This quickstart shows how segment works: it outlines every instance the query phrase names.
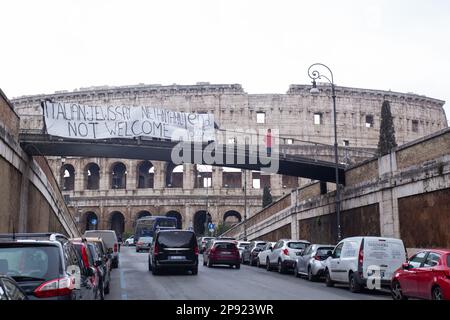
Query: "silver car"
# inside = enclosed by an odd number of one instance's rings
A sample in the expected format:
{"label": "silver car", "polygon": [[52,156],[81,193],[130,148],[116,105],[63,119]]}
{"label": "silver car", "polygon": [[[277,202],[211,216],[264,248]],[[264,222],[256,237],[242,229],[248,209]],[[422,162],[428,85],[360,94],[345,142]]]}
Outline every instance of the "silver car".
{"label": "silver car", "polygon": [[324,262],[328,257],[328,252],[333,251],[334,247],[333,245],[312,244],[306,248],[304,252],[296,259],[296,264],[294,270],[294,274],[297,278],[303,275],[308,277],[308,280],[314,281],[324,275],[325,266]]}
{"label": "silver car", "polygon": [[242,259],[242,253],[250,244],[250,242],[248,241],[239,241],[238,240],[237,245],[239,252],[240,259]]}
{"label": "silver car", "polygon": [[280,239],[271,250],[266,259],[266,268],[269,272],[275,267],[279,273],[285,273],[289,270],[293,270],[296,264],[296,260],[306,248],[306,247],[310,245],[310,242],[305,240],[285,239]]}
{"label": "silver car", "polygon": [[136,252],[141,252],[139,251],[144,250],[149,251],[153,238],[154,237],[139,237],[138,241],[136,243]]}

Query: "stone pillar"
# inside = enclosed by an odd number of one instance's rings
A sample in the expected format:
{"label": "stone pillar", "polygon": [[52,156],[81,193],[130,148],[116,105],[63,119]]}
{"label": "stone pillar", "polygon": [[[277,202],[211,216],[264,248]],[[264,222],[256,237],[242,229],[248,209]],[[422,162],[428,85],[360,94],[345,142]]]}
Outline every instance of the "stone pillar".
{"label": "stone pillar", "polygon": [[183,164],[183,189],[187,190],[191,190],[194,189],[194,183],[196,178],[194,172],[195,174],[194,165],[192,164]]}
{"label": "stone pillar", "polygon": [[100,173],[99,171],[100,177],[99,186],[100,190],[107,190],[111,188],[110,183],[109,168],[109,164],[107,160],[108,159],[102,159],[100,165]]}
{"label": "stone pillar", "polygon": [[154,189],[158,190],[162,190],[165,186],[166,167],[166,163],[165,162],[157,161],[153,161],[152,164],[153,164],[155,168],[154,179]]}
{"label": "stone pillar", "polygon": [[298,192],[299,191],[295,190],[291,192],[291,235],[292,239],[299,239],[299,225],[296,212],[297,208],[296,209],[298,202]]}
{"label": "stone pillar", "polygon": [[223,182],[222,178],[223,176],[223,168],[221,167],[213,167],[212,178],[212,188],[215,190],[219,190],[222,188]]}
{"label": "stone pillar", "polygon": [[15,232],[19,232],[26,233],[27,231],[28,214],[29,190],[29,176],[31,168],[30,167],[32,161],[32,157],[27,156],[25,160],[25,166],[22,172],[21,180],[20,197],[20,204],[18,222],[18,230],[15,230]]}
{"label": "stone pillar", "polygon": [[73,165],[75,170],[74,177],[74,191],[83,191],[84,189],[84,174],[83,169],[82,162],[83,161],[79,160],[72,164]]}
{"label": "stone pillar", "polygon": [[126,178],[126,189],[129,190],[135,190],[137,186],[136,167],[136,161],[134,160],[130,160],[125,162],[126,166],[126,173],[127,171]]}
{"label": "stone pillar", "polygon": [[182,227],[187,228],[192,227],[193,229],[193,215],[191,206],[188,204],[186,204],[185,207],[185,217],[183,220],[184,226]]}
{"label": "stone pillar", "polygon": [[383,180],[388,178],[389,183],[389,187],[384,189],[380,192],[378,197],[380,216],[380,235],[386,237],[400,237],[399,227],[399,223],[398,200],[391,179],[397,169],[396,157],[396,153],[394,152],[379,158],[378,159],[379,177]]}

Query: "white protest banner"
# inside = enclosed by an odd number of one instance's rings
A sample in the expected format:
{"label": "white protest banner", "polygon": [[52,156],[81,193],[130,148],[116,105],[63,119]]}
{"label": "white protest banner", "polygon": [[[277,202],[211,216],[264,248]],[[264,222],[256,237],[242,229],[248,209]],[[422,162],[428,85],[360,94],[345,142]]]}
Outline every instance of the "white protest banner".
{"label": "white protest banner", "polygon": [[167,139],[175,141],[214,141],[214,114],[184,113],[156,107],[144,106],[90,106],[73,103],[43,102],[45,124],[48,134],[65,138],[86,139],[131,138],[140,136]]}

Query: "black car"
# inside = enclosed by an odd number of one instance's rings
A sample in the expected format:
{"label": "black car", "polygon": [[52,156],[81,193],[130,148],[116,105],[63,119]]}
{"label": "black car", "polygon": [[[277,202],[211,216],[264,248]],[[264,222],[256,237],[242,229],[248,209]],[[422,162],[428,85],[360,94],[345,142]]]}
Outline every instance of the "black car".
{"label": "black car", "polygon": [[[28,299],[26,294],[25,293],[16,282],[15,280],[8,276],[0,274],[0,300],[26,300]],[[2,269],[2,265],[0,265],[0,270]]]}
{"label": "black car", "polygon": [[0,234],[0,272],[9,276],[14,279],[25,293],[29,299],[75,300],[89,300],[94,299],[94,289],[89,280],[92,275],[92,269],[84,267],[80,257],[67,237],[61,234],[43,233],[30,233],[28,234]]}
{"label": "black car", "polygon": [[266,244],[266,242],[264,241],[252,241],[243,251],[241,257],[241,262],[242,264],[246,264],[248,263],[253,266],[256,265],[257,259],[259,253],[263,248]]}
{"label": "black car", "polygon": [[154,275],[158,274],[164,269],[177,268],[191,271],[194,276],[198,273],[198,257],[199,251],[196,236],[193,231],[185,230],[160,230],[154,237],[150,249],[148,263],[148,268]]}

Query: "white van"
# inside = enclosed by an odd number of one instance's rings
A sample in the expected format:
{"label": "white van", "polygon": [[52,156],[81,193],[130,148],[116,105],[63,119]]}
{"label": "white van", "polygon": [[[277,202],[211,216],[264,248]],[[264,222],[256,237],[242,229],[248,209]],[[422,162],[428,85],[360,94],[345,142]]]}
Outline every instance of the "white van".
{"label": "white van", "polygon": [[114,230],[86,230],[83,236],[84,237],[95,237],[102,238],[108,251],[112,254],[112,268],[118,268],[119,260],[119,249],[120,251],[118,240],[116,234]]}
{"label": "white van", "polygon": [[351,292],[359,292],[364,287],[371,289],[379,289],[383,286],[389,286],[394,273],[406,260],[406,250],[402,240],[393,238],[373,237],[351,237],[343,240],[338,243],[325,262],[325,271],[326,285],[330,287],[337,283],[348,283]]}

